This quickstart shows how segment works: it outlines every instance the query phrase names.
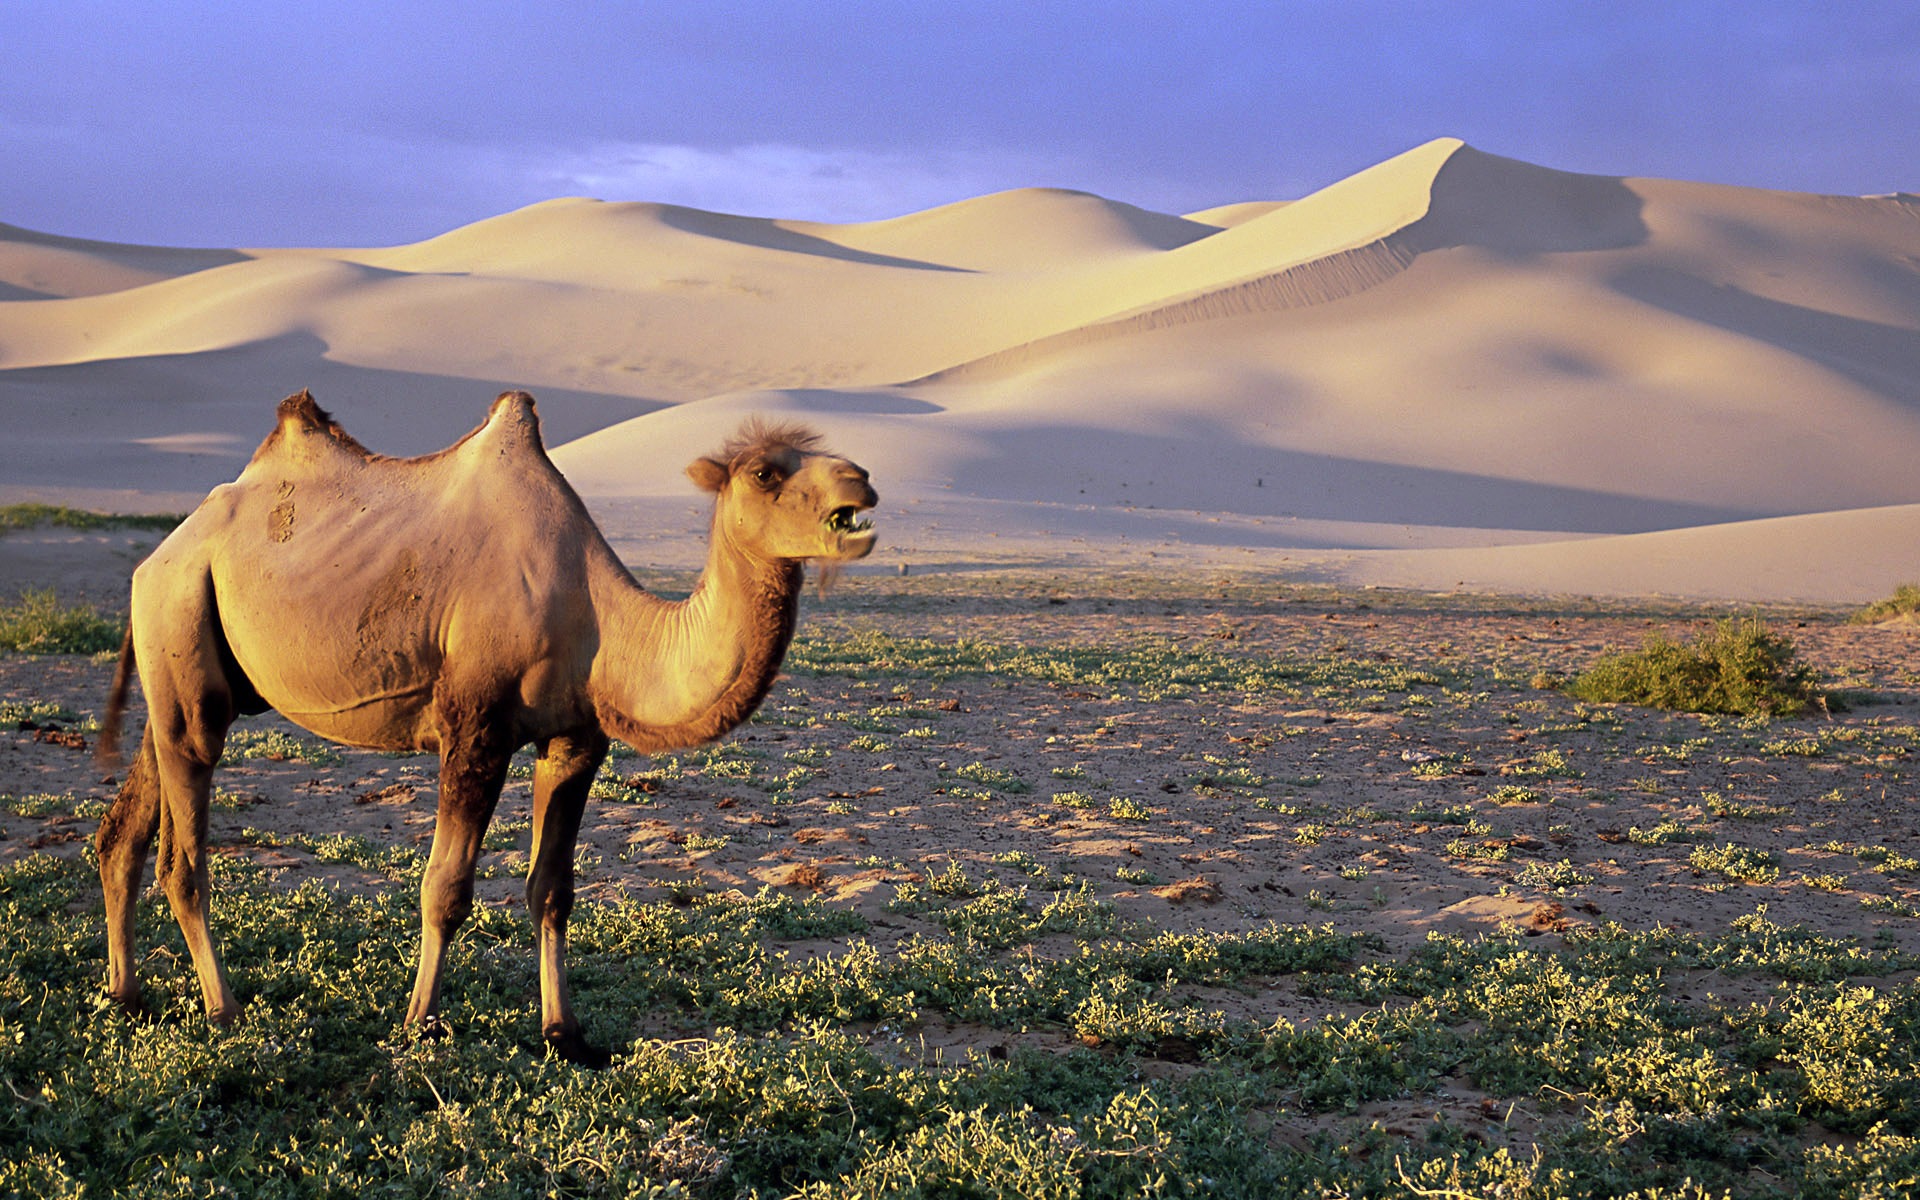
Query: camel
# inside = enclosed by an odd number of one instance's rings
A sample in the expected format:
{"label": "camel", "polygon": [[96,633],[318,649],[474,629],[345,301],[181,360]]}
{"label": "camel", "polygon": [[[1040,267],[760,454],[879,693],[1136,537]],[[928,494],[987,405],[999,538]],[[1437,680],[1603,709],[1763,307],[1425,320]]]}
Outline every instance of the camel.
{"label": "camel", "polygon": [[208,808],[211,779],[233,720],[271,708],[312,733],[355,747],[438,752],[441,772],[435,830],[422,887],[422,935],[407,1024],[436,1032],[448,941],[471,911],[476,861],[515,750],[537,747],[527,901],[536,928],[543,1037],[563,1059],[604,1067],[611,1055],[587,1042],[569,999],[565,965],[576,837],[590,786],[614,737],[647,754],[716,740],[750,716],[769,692],[794,631],[806,560],[833,565],[867,556],[876,536],[864,513],[878,502],[866,472],[802,429],[750,421],[715,455],[694,460],[686,472],[714,501],[708,559],[693,593],[677,603],[649,594],[620,563],[575,493],[546,455],[531,395],[502,393],[482,424],[453,446],[419,458],[391,458],[366,451],[303,391],[280,403],[276,426],[234,482],[217,487],[133,574],[128,633],[101,742],[108,761],[132,673],[137,672],[149,710],[140,750],[96,835],[108,923],[108,996],[130,1011],[142,1009],[134,956],[134,906],[148,849],[159,833],[158,877],[190,952],[210,1022],[227,1026],[240,1015],[208,923]]}

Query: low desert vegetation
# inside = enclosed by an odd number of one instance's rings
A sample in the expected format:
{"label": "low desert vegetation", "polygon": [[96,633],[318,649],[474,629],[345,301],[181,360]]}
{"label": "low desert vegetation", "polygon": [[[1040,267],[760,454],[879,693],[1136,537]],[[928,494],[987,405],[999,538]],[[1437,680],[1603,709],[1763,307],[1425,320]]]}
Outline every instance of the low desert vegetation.
{"label": "low desert vegetation", "polygon": [[1793,716],[1827,702],[1813,671],[1799,660],[1792,642],[1755,617],[1721,619],[1690,642],[1677,642],[1661,634],[1650,636],[1639,650],[1605,656],[1570,682],[1566,689],[1571,696],[1593,703],[1627,703],[1688,712],[1775,716]]}
{"label": "low desert vegetation", "polygon": [[[632,1030],[612,1071],[584,1072],[545,1054],[523,1002],[535,989],[531,927],[516,909],[482,908],[448,978],[456,1032],[418,1042],[399,1023],[417,917],[403,888],[354,897],[315,882],[284,888],[259,866],[222,859],[219,915],[249,1014],[234,1031],[208,1029],[189,973],[165,973],[148,985],[157,1012],[144,1024],[94,1007],[102,939],[88,861],[34,854],[0,872],[0,1072],[15,1098],[0,1110],[0,1189],[22,1195],[577,1195],[1391,1196],[1415,1187],[1466,1195],[1898,1195],[1870,1187],[1920,1171],[1920,961],[1750,915],[1716,936],[1593,926],[1546,948],[1513,933],[1472,940],[1438,936],[1407,957],[1330,926],[1262,926],[1244,934],[1176,934],[1129,926],[1081,887],[1046,899],[951,871],[902,888],[894,912],[927,916],[940,930],[882,947],[865,919],[806,897],[695,891],[678,900],[590,904],[575,915],[578,980],[603,1036]],[[1314,1022],[1233,1016],[1205,998],[1222,991],[1324,997],[1340,1006]],[[1415,1133],[1350,1118],[1413,1097],[1480,1096]],[[346,840],[322,852],[410,881],[418,868]],[[1500,1127],[1520,1108],[1556,1111],[1528,1150],[1507,1145]],[[1769,1000],[1719,998],[1684,981],[1704,971],[1745,978]],[[142,938],[170,944],[163,904],[143,907]],[[966,1027],[976,1034],[930,1050],[927,1033]]]}
{"label": "low desert vegetation", "polygon": [[11,603],[0,603],[0,649],[37,654],[90,654],[117,650],[121,643],[124,627],[122,620],[107,617],[90,605],[62,603],[52,589],[28,589]]}
{"label": "low desert vegetation", "polygon": [[[1688,712],[1538,690],[1537,677],[1574,678],[1656,622],[1683,629],[1701,613],[1497,608],[1447,615],[1426,598],[1195,588],[1080,599],[916,576],[866,598],[852,579],[803,628],[784,679],[752,722],[712,748],[609,759],[593,786],[570,939],[573,986],[591,1038],[620,1056],[608,1072],[582,1071],[549,1055],[539,1031],[534,933],[520,897],[530,841],[528,758],[516,759],[478,871],[480,904],[451,951],[443,1036],[417,1040],[404,1025],[433,792],[432,759],[339,749],[267,716],[236,725],[216,780],[214,919],[246,1018],[212,1030],[166,901],[150,887],[137,908],[147,1019],[100,1005],[106,940],[89,837],[110,796],[82,751],[112,666],[74,655],[0,656],[0,735],[21,771],[0,784],[0,1195],[977,1196],[1896,1197],[1920,1174],[1920,883],[1907,809],[1920,742],[1920,657],[1835,613],[1810,621],[1808,659],[1886,696],[1868,712]],[[1066,633],[1031,617],[1040,604],[1078,620]]]}
{"label": "low desert vegetation", "polygon": [[1870,624],[1900,619],[1912,620],[1920,617],[1920,583],[1903,583],[1898,585],[1891,596],[1872,603],[1853,615],[1852,619],[1855,623]]}
{"label": "low desert vegetation", "polygon": [[169,531],[185,518],[179,514],[118,514],[76,509],[66,506],[37,503],[17,503],[0,506],[0,535],[47,525],[78,530],[139,529],[163,532]]}

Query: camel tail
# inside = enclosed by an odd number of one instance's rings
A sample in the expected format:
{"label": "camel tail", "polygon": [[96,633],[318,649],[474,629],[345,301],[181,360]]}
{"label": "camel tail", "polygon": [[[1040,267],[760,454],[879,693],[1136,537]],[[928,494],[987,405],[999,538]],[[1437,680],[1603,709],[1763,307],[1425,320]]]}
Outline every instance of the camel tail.
{"label": "camel tail", "polygon": [[124,633],[121,651],[107,707],[96,742],[95,753],[96,763],[103,772],[110,774],[117,772],[121,764],[119,745],[119,735],[136,666],[131,624],[130,619]]}

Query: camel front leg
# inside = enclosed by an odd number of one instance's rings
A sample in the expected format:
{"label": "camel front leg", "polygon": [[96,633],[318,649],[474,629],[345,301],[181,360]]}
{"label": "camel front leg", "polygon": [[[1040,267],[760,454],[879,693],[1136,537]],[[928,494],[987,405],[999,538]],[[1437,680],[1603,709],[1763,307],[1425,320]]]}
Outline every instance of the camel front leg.
{"label": "camel front leg", "polygon": [[475,868],[483,840],[504,782],[511,751],[504,738],[484,732],[464,739],[443,738],[439,798],[434,837],[422,885],[422,937],[416,977],[406,1018],[408,1024],[430,1029],[436,1026],[446,952],[455,932],[472,911]]}
{"label": "camel front leg", "polygon": [[161,818],[162,803],[152,733],[149,727],[119,793],[97,829],[96,844],[105,903],[108,952],[107,995],[129,1013],[144,1012],[137,975],[134,936],[135,913],[146,859]]}
{"label": "camel front leg", "polygon": [[608,749],[608,739],[597,731],[588,736],[551,738],[542,748],[534,772],[533,845],[526,895],[530,914],[536,926],[540,976],[543,1036],[563,1059],[594,1068],[610,1066],[611,1054],[586,1042],[571,1006],[566,974],[567,925],[574,899],[574,857],[578,832],[589,790]]}

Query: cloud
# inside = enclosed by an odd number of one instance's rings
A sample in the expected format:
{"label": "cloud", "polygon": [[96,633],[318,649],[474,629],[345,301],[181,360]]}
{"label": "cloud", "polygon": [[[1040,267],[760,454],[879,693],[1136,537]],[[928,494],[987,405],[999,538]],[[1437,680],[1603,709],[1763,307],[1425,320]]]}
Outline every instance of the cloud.
{"label": "cloud", "polygon": [[585,194],[601,199],[651,201],[743,215],[842,223],[884,219],[1012,187],[1054,182],[1072,170],[1064,164],[1018,154],[947,152],[913,154],[762,144],[715,149],[673,144],[608,143],[525,167],[526,185],[553,194]]}

